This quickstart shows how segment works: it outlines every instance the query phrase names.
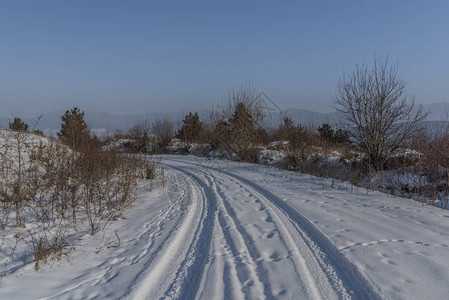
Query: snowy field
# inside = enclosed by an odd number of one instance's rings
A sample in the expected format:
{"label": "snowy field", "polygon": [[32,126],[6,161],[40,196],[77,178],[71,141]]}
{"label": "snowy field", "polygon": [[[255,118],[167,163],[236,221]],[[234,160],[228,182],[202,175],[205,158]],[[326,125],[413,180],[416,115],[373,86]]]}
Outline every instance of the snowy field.
{"label": "snowy field", "polygon": [[164,190],[150,192],[148,184],[139,187],[137,200],[124,218],[114,222],[104,231],[92,237],[86,236],[78,241],[75,249],[68,258],[44,265],[36,273],[33,262],[1,278],[0,287],[0,299],[263,299],[446,299],[449,282],[449,212],[407,199],[388,196],[377,192],[371,192],[342,183],[330,188],[331,182],[309,176],[262,166],[185,156],[164,156],[161,165],[167,173],[168,185]]}

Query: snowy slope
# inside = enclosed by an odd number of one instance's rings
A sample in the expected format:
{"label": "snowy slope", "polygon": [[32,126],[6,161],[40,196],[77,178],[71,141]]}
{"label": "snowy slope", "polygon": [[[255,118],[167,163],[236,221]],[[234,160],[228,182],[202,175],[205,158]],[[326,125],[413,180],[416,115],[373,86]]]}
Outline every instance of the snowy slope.
{"label": "snowy slope", "polygon": [[150,193],[147,186],[140,186],[138,200],[123,220],[112,223],[106,232],[79,241],[69,261],[56,262],[35,272],[32,263],[1,279],[0,299],[85,299],[89,298],[162,299],[430,299],[445,299],[449,278],[449,260],[445,258],[449,245],[449,212],[432,207],[422,207],[420,203],[351,187],[342,182],[338,188],[330,188],[329,182],[306,175],[260,166],[186,156],[165,156],[162,166],[167,170],[169,184],[165,191]]}

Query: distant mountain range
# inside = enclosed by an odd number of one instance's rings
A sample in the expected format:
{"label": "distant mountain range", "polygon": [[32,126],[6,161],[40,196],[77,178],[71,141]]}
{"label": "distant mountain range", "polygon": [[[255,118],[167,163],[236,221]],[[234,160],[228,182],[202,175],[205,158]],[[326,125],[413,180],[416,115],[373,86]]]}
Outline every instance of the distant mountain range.
{"label": "distant mountain range", "polygon": [[[175,112],[140,114],[123,114],[121,115],[97,111],[86,111],[85,119],[89,127],[98,133],[111,133],[117,130],[126,130],[132,126],[138,121],[147,118],[152,120],[167,118],[178,126],[184,117],[188,112],[181,111]],[[269,127],[276,127],[282,120],[285,116],[289,116],[294,122],[307,126],[317,127],[323,123],[328,123],[332,124],[336,121],[338,114],[337,112],[324,113],[308,110],[296,108],[292,108],[279,112],[272,112],[268,113],[265,122]],[[58,111],[45,114],[38,123],[37,128],[49,134],[59,131],[61,122],[61,117],[64,111]],[[424,109],[429,112],[428,121],[449,121],[449,103],[445,102],[439,103],[424,105]],[[6,128],[11,118],[0,118],[0,127]],[[208,110],[198,110],[199,116],[207,114]],[[29,119],[24,120],[31,125],[35,120]]]}
{"label": "distant mountain range", "polygon": [[441,103],[436,103],[427,105],[423,105],[424,110],[429,112],[429,114],[427,120],[430,121],[449,121],[449,103],[447,102],[439,102]]}
{"label": "distant mountain range", "polygon": [[[87,124],[94,132],[101,133],[112,133],[118,130],[125,131],[140,120],[143,120],[147,118],[151,120],[155,120],[163,118],[167,118],[176,124],[184,118],[185,112],[149,113],[151,114],[123,114],[121,115],[97,111],[86,111],[85,118]],[[60,130],[61,122],[61,116],[65,113],[62,111],[57,111],[44,114],[37,124],[36,129],[42,130],[47,135],[54,134]],[[7,127],[12,118],[0,117],[0,127],[5,128]],[[36,118],[31,119],[25,119],[23,120],[31,126],[36,122]]]}

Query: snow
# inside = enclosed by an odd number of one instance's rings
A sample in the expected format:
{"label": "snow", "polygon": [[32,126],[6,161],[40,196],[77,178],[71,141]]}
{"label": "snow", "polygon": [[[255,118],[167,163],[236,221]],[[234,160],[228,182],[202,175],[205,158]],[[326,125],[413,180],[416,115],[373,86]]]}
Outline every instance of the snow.
{"label": "snow", "polygon": [[273,150],[279,150],[283,149],[288,146],[289,142],[287,141],[275,141],[268,144],[267,148]]}
{"label": "snow", "polygon": [[[30,157],[32,153],[40,149],[49,145],[52,141],[47,138],[30,133],[9,131],[11,130],[0,129],[0,149],[2,157],[6,164],[11,164],[11,167],[16,168],[18,167],[18,157],[20,152],[22,164],[26,166],[30,164]],[[18,149],[22,149],[19,152]]]}
{"label": "snow", "polygon": [[286,156],[285,152],[276,150],[267,150],[263,149],[258,152],[258,160],[260,164],[274,166],[280,165],[284,160]]}
{"label": "snow", "polygon": [[[1,199],[5,200],[13,194],[13,186],[11,183],[16,181],[20,174],[22,181],[30,180],[35,173],[40,175],[43,173],[41,164],[37,163],[33,157],[38,151],[51,147],[54,151],[63,152],[71,152],[68,148],[63,146],[55,147],[56,143],[50,139],[30,133],[13,131],[0,129],[0,153],[1,169],[0,173]],[[28,205],[22,205],[21,214],[24,223],[23,226],[17,227],[10,226],[15,218],[15,208],[11,205],[1,204],[0,246],[0,261],[1,275],[5,275],[16,272],[25,264],[32,263],[32,248],[36,246],[36,242],[41,235],[42,231],[34,222],[27,222],[38,214],[38,208]],[[59,225],[48,229],[48,232],[66,234],[61,232],[66,224],[65,220],[60,220]],[[31,174],[26,170],[36,170]],[[28,188],[23,184],[22,190]],[[56,161],[53,163],[57,164],[60,162]],[[39,177],[35,180],[42,180]]]}
{"label": "snow", "polygon": [[[134,206],[125,213],[123,218],[112,223],[103,231],[93,237],[85,236],[78,241],[69,257],[43,266],[37,272],[31,263],[1,277],[0,299],[89,299],[93,298],[132,299],[392,299],[446,299],[449,280],[449,260],[445,259],[449,246],[449,211],[425,205],[418,202],[354,187],[344,182],[335,183],[330,180],[264,166],[188,156],[168,156],[163,157],[161,165],[167,173],[168,186],[164,189],[150,192],[148,183],[140,185]],[[336,161],[339,155],[335,153],[328,158]]]}

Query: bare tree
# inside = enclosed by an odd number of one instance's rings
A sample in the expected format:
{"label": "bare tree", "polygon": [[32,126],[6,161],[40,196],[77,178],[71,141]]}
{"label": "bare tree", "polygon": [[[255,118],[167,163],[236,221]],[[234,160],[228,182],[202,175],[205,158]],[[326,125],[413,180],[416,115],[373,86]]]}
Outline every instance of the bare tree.
{"label": "bare tree", "polygon": [[406,92],[406,84],[398,74],[398,64],[390,64],[388,57],[381,59],[374,57],[374,68],[369,69],[367,65],[356,66],[356,70],[349,76],[340,79],[334,99],[334,106],[340,114],[340,121],[342,125],[349,129],[352,136],[360,148],[368,154],[370,167],[380,170],[384,168],[388,155],[403,145],[408,139],[414,135],[420,124],[428,116],[421,105],[416,105],[413,97],[409,97]]}
{"label": "bare tree", "polygon": [[219,146],[222,141],[227,139],[220,134],[223,132],[216,127],[225,123],[225,117],[221,111],[215,109],[211,109],[207,114],[203,116],[202,121],[204,125],[204,129],[203,133],[205,141],[206,141],[214,146]]}
{"label": "bare tree", "polygon": [[151,140],[150,131],[151,133],[152,125],[150,120],[147,116],[147,118],[137,121],[128,131],[129,136],[135,141],[134,147],[136,151],[141,152],[145,152],[149,149],[147,149],[148,144]]}
{"label": "bare tree", "polygon": [[161,143],[163,147],[167,146],[170,142],[174,135],[174,129],[173,122],[170,121],[166,118],[162,119],[159,119],[153,122],[152,125],[152,129],[157,138]]}

